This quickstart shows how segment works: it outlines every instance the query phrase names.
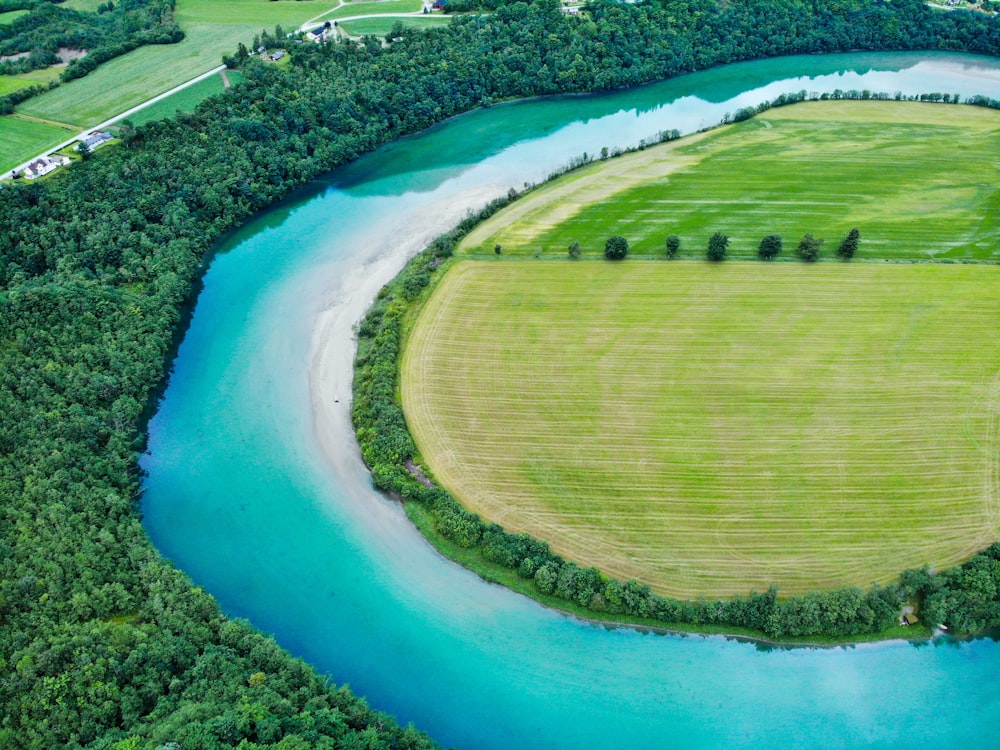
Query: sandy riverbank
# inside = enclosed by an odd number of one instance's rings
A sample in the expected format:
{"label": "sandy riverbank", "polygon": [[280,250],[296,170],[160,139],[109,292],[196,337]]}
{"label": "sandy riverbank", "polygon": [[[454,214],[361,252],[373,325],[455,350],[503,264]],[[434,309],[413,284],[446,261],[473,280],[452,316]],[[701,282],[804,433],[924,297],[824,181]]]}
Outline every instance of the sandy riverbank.
{"label": "sandy riverbank", "polygon": [[414,255],[426,247],[436,237],[454,226],[471,211],[475,211],[507,190],[506,186],[492,185],[445,198],[403,215],[368,235],[364,247],[356,248],[348,265],[338,264],[329,268],[338,277],[329,279],[326,307],[318,314],[313,329],[310,360],[309,383],[315,433],[333,471],[344,485],[355,484],[360,460],[350,416],[354,356],[356,351],[355,326],[365,314],[380,288],[390,281]]}

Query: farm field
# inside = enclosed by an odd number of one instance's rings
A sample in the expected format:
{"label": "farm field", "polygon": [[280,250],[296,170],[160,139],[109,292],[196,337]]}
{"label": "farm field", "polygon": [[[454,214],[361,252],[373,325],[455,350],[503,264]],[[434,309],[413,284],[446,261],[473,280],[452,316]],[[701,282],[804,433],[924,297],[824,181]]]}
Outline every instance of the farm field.
{"label": "farm field", "polygon": [[28,10],[16,10],[0,12],[0,25],[10,24],[18,18],[28,13]]}
{"label": "farm field", "polygon": [[860,258],[903,258],[1000,259],[1000,113],[971,107],[914,103],[842,101],[809,103],[769,110],[752,120],[583,168],[534,192],[469,235],[459,251],[469,254],[492,254],[495,243],[502,246],[504,255],[565,254],[569,243],[580,242],[585,255],[600,256],[607,236],[625,235],[634,254],[663,255],[666,236],[672,232],[682,238],[681,256],[704,257],[708,237],[717,230],[731,236],[730,256],[752,257],[762,236],[776,232],[784,238],[784,257],[789,257],[805,232],[827,240],[822,254],[829,258],[851,227],[861,228]]}
{"label": "farm field", "polygon": [[422,10],[423,6],[422,0],[377,0],[370,2],[350,2],[325,15],[324,19],[333,20],[361,15],[376,14],[407,13],[414,13]]}
{"label": "farm field", "polygon": [[450,17],[418,16],[412,17],[394,17],[361,19],[339,23],[341,28],[351,36],[359,36],[370,35],[383,36],[390,32],[396,22],[400,22],[404,27],[422,29],[447,26],[450,22]]}
{"label": "farm field", "polygon": [[0,172],[6,172],[43,151],[66,140],[74,135],[72,131],[44,124],[4,115],[0,120],[0,143],[4,144],[0,152]]}
{"label": "farm field", "polygon": [[83,128],[109,118],[219,65],[224,54],[232,54],[240,41],[249,45],[255,35],[265,28],[272,32],[277,23],[292,31],[305,21],[335,6],[336,2],[301,2],[289,0],[178,0],[176,18],[187,36],[179,44],[146,46],[103,64],[98,70],[83,78],[71,82],[22,104],[17,111],[30,115]]}
{"label": "farm field", "polygon": [[[197,83],[151,105],[130,116],[130,120],[136,125],[172,117],[178,112],[191,112],[203,101],[210,97],[224,92],[225,88],[221,75],[217,74]],[[238,83],[243,78],[238,71],[226,71],[231,85]]]}
{"label": "farm field", "polygon": [[685,597],[742,593],[777,583],[785,594],[849,584],[887,583],[908,567],[953,565],[1000,535],[997,465],[1000,423],[999,267],[931,264],[789,264],[626,261],[622,262],[460,261],[448,272],[423,309],[404,350],[401,391],[408,424],[432,473],[468,507],[512,531],[528,531],[583,567],[593,565],[614,576],[642,580],[661,593]]}
{"label": "farm field", "polygon": [[16,76],[0,75],[0,96],[4,96],[20,89],[29,87],[35,85],[30,81],[25,80]]}
{"label": "farm field", "polygon": [[105,0],[66,0],[63,4],[64,6],[81,12],[96,12],[102,3],[107,1]]}

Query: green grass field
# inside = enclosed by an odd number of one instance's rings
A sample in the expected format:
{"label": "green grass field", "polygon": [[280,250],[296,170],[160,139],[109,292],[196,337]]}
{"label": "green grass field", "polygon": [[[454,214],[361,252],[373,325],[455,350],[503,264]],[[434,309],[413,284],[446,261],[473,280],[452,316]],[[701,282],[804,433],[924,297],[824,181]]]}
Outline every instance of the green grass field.
{"label": "green grass field", "polygon": [[29,87],[33,85],[31,81],[26,81],[16,76],[0,75],[0,96],[4,96],[20,89]]}
{"label": "green grass field", "polygon": [[332,20],[360,15],[394,13],[411,13],[419,11],[423,8],[423,0],[375,0],[370,2],[350,2],[328,14],[323,18]]}
{"label": "green grass field", "polygon": [[740,593],[778,583],[785,594],[851,583],[888,582],[909,566],[951,566],[997,538],[1000,527],[997,482],[1000,417],[999,267],[928,264],[792,264],[623,261],[461,261],[447,273],[421,313],[405,348],[401,389],[408,423],[429,468],[464,504],[512,531],[528,531],[577,563],[650,583],[658,592],[686,597]]}
{"label": "green grass field", "polygon": [[146,46],[108,62],[86,77],[71,82],[22,104],[17,111],[30,115],[83,128],[109,118],[219,65],[224,54],[231,54],[240,42],[250,44],[254,35],[266,28],[271,32],[278,23],[290,32],[307,20],[335,6],[335,2],[283,0],[178,0],[176,17],[187,38],[178,44]]}
{"label": "green grass field", "polygon": [[408,18],[400,18],[396,17],[361,19],[353,21],[342,22],[340,26],[351,36],[363,36],[368,35],[385,36],[393,27],[396,22],[401,22],[404,27],[420,29],[447,26],[451,19],[447,17],[419,16]]}
{"label": "green grass field", "polygon": [[11,23],[18,18],[28,13],[28,10],[16,10],[12,11],[0,12],[0,25],[5,25]]}
{"label": "green grass field", "polygon": [[0,117],[0,143],[4,144],[0,150],[0,173],[7,172],[16,166],[73,136],[74,132],[48,125],[29,121],[9,116]]}
{"label": "green grass field", "polygon": [[[221,75],[214,75],[151,105],[136,113],[128,118],[136,125],[143,124],[156,120],[161,120],[175,116],[177,112],[191,112],[203,101],[209,97],[223,93],[225,89]],[[232,86],[238,83],[243,77],[236,71],[228,71],[227,75]]]}
{"label": "green grass field", "polygon": [[107,1],[105,0],[66,0],[62,5],[77,11],[84,12],[96,12],[101,5]]}
{"label": "green grass field", "polygon": [[754,120],[587,167],[541,189],[482,226],[463,243],[463,252],[491,254],[496,243],[502,244],[504,254],[565,253],[570,242],[580,242],[586,255],[600,256],[606,238],[614,233],[625,236],[636,254],[663,254],[666,235],[675,233],[682,238],[682,254],[703,258],[709,235],[720,230],[731,237],[730,254],[751,257],[764,234],[781,234],[787,257],[806,231],[826,240],[824,253],[828,258],[851,227],[859,227],[863,236],[860,257],[1000,259],[1000,113],[970,107],[886,102],[817,102],[767,111]]}

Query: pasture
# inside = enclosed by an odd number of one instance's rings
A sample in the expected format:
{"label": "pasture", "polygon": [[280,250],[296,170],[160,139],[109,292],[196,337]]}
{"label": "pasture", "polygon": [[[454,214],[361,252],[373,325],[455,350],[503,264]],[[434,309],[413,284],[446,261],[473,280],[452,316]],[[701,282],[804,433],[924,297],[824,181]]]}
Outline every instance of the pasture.
{"label": "pasture", "polygon": [[390,32],[397,21],[407,28],[425,29],[447,26],[450,22],[450,17],[428,16],[399,17],[369,18],[340,22],[341,28],[351,36],[363,36],[367,35],[384,36]]}
{"label": "pasture", "polygon": [[422,10],[423,6],[422,0],[374,0],[369,2],[361,1],[350,2],[325,15],[324,19],[334,20],[362,15],[405,13],[414,13]]}
{"label": "pasture", "polygon": [[908,567],[953,565],[997,538],[1000,527],[997,476],[1000,422],[999,267],[978,265],[653,262],[460,261],[443,278],[416,321],[403,354],[401,390],[406,417],[423,459],[438,480],[468,507],[514,532],[527,531],[577,563],[651,584],[656,592],[685,597],[742,593],[777,583],[785,594],[849,584],[887,583]]}
{"label": "pasture", "polygon": [[[221,75],[217,74],[184,89],[143,109],[128,118],[136,125],[173,117],[179,112],[192,112],[203,101],[209,97],[223,93],[225,89]],[[238,83],[243,78],[238,71],[226,71],[231,85]]]}
{"label": "pasture", "polygon": [[29,11],[21,9],[23,10],[16,10],[0,12],[0,25],[6,25],[11,23],[20,17],[26,15]]}
{"label": "pasture", "polygon": [[0,75],[0,96],[4,96],[24,88],[34,85],[31,81],[27,81],[17,76],[5,75]]}
{"label": "pasture", "polygon": [[861,257],[929,259],[1000,259],[1000,113],[971,107],[912,103],[843,101],[809,103],[769,110],[752,120],[586,167],[534,192],[474,231],[460,247],[466,254],[492,254],[495,244],[501,244],[504,255],[565,254],[571,242],[580,242],[586,255],[601,256],[605,239],[614,233],[627,237],[633,254],[662,255],[667,234],[681,237],[681,256],[704,257],[708,237],[717,230],[731,236],[730,256],[753,257],[762,236],[776,232],[784,238],[786,258],[806,232],[827,240],[822,255],[831,256],[840,240],[854,226],[862,229]]}
{"label": "pasture", "polygon": [[75,135],[72,131],[11,116],[2,116],[0,120],[0,143],[4,144],[0,152],[0,172],[7,172],[16,166]]}

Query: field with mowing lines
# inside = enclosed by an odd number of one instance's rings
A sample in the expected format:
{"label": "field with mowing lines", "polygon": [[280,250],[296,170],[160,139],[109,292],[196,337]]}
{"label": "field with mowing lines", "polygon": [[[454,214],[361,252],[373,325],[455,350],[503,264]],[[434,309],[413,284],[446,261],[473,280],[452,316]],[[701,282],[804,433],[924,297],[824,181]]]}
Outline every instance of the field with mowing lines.
{"label": "field with mowing lines", "polygon": [[447,17],[422,16],[406,17],[405,18],[395,17],[360,19],[353,21],[340,22],[340,26],[346,33],[352,36],[362,36],[369,35],[384,36],[390,32],[396,22],[401,22],[404,27],[422,29],[447,26],[451,19]]}
{"label": "field with mowing lines", "polygon": [[[151,105],[130,116],[130,120],[137,125],[144,124],[148,122],[174,117],[178,111],[183,112],[192,112],[203,101],[209,97],[223,93],[225,89],[221,75],[217,74],[197,83]],[[238,83],[243,78],[238,71],[226,71],[231,85]]]}
{"label": "field with mowing lines", "polygon": [[660,593],[686,597],[734,594],[778,583],[783,593],[892,580],[908,567],[953,565],[1000,537],[997,475],[1000,425],[1000,267],[931,264],[786,264],[627,261],[623,262],[460,261],[446,274],[420,314],[404,351],[401,387],[406,417],[426,465],[465,505],[512,531],[528,531],[579,564],[649,583]]}
{"label": "field with mowing lines", "polygon": [[396,13],[411,13],[420,11],[423,7],[423,0],[378,0],[371,2],[350,2],[328,14],[324,15],[324,19],[333,20],[362,15]]}
{"label": "field with mowing lines", "polygon": [[619,233],[628,239],[634,254],[663,255],[666,235],[674,232],[682,238],[681,255],[703,258],[709,235],[718,230],[731,236],[730,255],[753,256],[761,237],[772,232],[783,236],[787,258],[806,231],[827,241],[822,254],[829,257],[852,226],[862,229],[861,257],[912,258],[1000,259],[1000,113],[971,107],[912,103],[846,101],[810,103],[770,110],[753,120],[590,166],[543,187],[475,230],[462,245],[461,252],[490,254],[499,242],[504,254],[565,253],[569,243],[580,242],[586,255],[600,256],[606,237]]}
{"label": "field with mowing lines", "polygon": [[46,150],[66,140],[74,135],[72,131],[8,116],[0,117],[0,143],[4,144],[0,150],[0,172],[5,172]]}
{"label": "field with mowing lines", "polygon": [[82,128],[109,118],[219,65],[224,54],[232,54],[240,41],[249,46],[255,34],[266,28],[270,32],[279,23],[289,32],[311,18],[335,6],[337,2],[300,2],[288,0],[178,0],[176,17],[187,38],[175,45],[154,45],[143,47],[106,63],[88,76],[68,83],[20,105],[19,112],[59,122],[69,123]]}

